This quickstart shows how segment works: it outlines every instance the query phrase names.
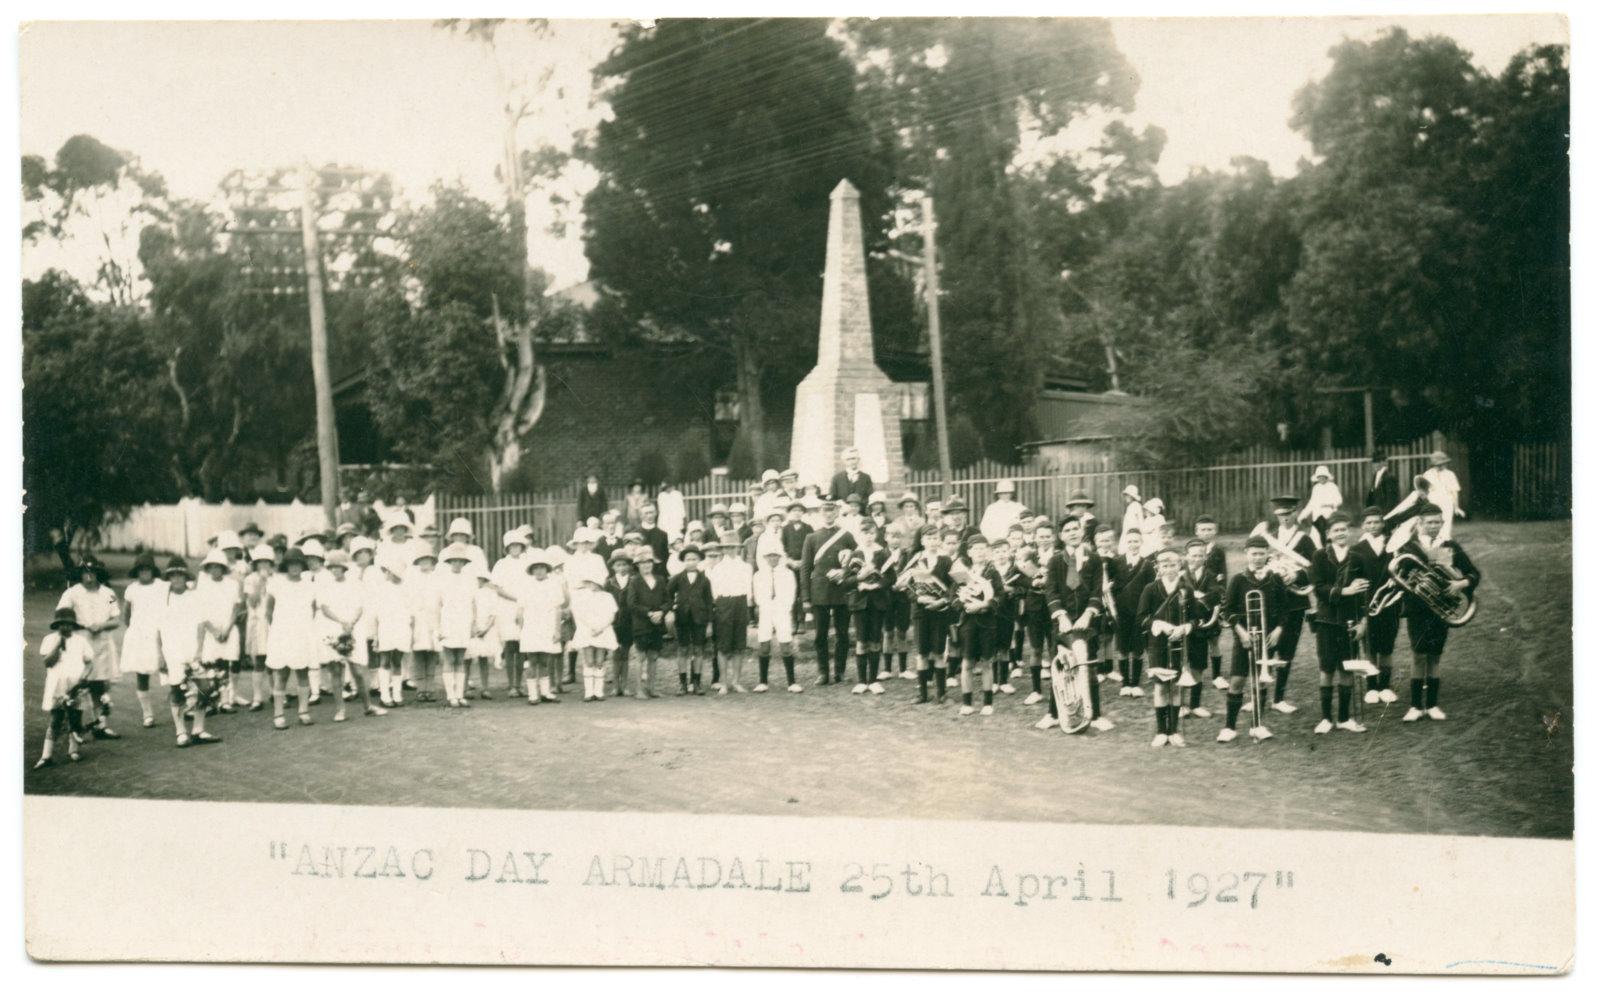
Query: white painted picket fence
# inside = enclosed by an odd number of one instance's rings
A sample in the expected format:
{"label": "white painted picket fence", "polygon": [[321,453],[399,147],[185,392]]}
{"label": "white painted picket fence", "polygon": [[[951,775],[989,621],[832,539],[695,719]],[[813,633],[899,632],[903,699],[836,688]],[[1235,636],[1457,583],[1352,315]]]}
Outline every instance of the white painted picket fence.
{"label": "white painted picket fence", "polygon": [[[321,506],[294,500],[286,504],[261,501],[252,504],[208,503],[190,497],[174,504],[142,505],[131,510],[126,518],[102,527],[96,549],[106,551],[132,551],[143,549],[182,555],[186,558],[203,558],[210,540],[223,530],[237,530],[252,522],[259,526],[267,537],[281,533],[293,540],[302,532],[328,528]],[[418,525],[431,524],[435,518],[434,501],[431,495],[424,503],[409,506]]]}

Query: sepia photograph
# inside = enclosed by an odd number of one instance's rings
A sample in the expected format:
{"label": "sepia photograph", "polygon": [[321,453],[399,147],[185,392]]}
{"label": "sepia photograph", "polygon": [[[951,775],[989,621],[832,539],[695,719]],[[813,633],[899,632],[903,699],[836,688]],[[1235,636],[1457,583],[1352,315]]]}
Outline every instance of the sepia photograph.
{"label": "sepia photograph", "polygon": [[[1173,838],[1332,835],[1319,856],[1375,893],[1408,891],[1368,834],[1565,852],[1547,934],[1566,962],[1449,954],[1395,971],[1554,974],[1570,964],[1574,771],[1569,24],[1558,13],[1338,17],[680,17],[655,20],[37,21],[20,25],[23,725],[15,766],[30,810],[90,810],[94,827],[280,815],[388,825],[375,810],[426,810],[441,823],[625,824],[796,821],[795,832],[892,823],[911,853],[981,823],[979,841],[1065,843],[1091,827],[1138,858]],[[576,883],[674,888],[674,859],[619,866],[596,849],[550,866]],[[337,882],[348,862],[278,826],[272,861]],[[922,958],[909,966],[1149,968],[1145,958]],[[466,847],[463,878],[539,883],[543,861]],[[1222,887],[1152,862],[1162,899],[1232,902]],[[751,855],[732,859],[755,887],[800,891],[800,868],[755,871]],[[1296,875],[1260,861],[1241,891],[1288,895]],[[816,956],[707,958],[713,964],[857,964],[824,947]],[[43,815],[25,811],[25,848],[60,847]],[[550,961],[444,950],[425,961]],[[1324,971],[1384,971],[1369,951]],[[205,958],[132,944],[120,957]],[[597,964],[676,964],[618,950]],[[1209,968],[1232,960],[1182,956],[1162,968]],[[345,961],[318,949],[256,959]],[[709,884],[738,887],[726,857]],[[52,944],[42,957],[101,957]]]}

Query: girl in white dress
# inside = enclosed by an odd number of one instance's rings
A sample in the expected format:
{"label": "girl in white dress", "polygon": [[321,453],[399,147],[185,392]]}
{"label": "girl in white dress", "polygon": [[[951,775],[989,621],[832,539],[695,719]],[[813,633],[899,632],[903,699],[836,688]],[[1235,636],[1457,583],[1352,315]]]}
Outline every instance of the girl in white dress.
{"label": "girl in white dress", "polygon": [[344,675],[348,673],[353,681],[367,715],[386,715],[386,710],[371,703],[371,693],[366,677],[367,653],[364,641],[356,640],[365,613],[366,595],[359,581],[351,575],[349,557],[341,550],[335,550],[328,555],[323,579],[316,584],[318,620],[323,627],[319,645],[320,658],[327,669],[334,675],[333,694],[336,704],[335,723],[346,720]]}
{"label": "girl in white dress", "polygon": [[54,762],[54,743],[57,736],[66,735],[70,761],[81,760],[80,749],[84,741],[82,704],[94,653],[74,610],[65,605],[57,609],[50,631],[43,639],[39,648],[46,670],[42,707],[49,717],[40,759],[34,765],[36,769],[51,766]]}
{"label": "girl in white dress", "polygon": [[570,599],[574,630],[571,645],[580,658],[585,702],[604,700],[607,668],[611,651],[617,648],[614,624],[618,608],[615,599],[604,588],[603,579],[586,572],[579,572],[572,577],[573,589]]}
{"label": "girl in white dress", "polygon": [[246,606],[245,657],[251,667],[252,683],[252,698],[248,708],[253,712],[262,709],[268,644],[268,631],[266,615],[266,593],[277,564],[276,554],[270,545],[258,544],[251,549],[249,555],[252,571],[242,584]]}
{"label": "girl in white dress", "polygon": [[[190,587],[191,573],[181,557],[173,557],[164,574],[169,584],[169,597],[161,611],[157,626],[163,681],[167,685],[169,709],[179,747],[217,743],[221,741],[206,730],[206,700],[196,697],[191,707],[187,685],[191,673],[203,670],[200,652],[208,624],[205,598]],[[186,722],[185,709],[192,709],[192,720]]]}
{"label": "girl in white dress", "polygon": [[151,677],[160,671],[160,655],[157,642],[157,622],[168,595],[168,583],[159,577],[156,562],[150,553],[140,553],[130,571],[135,580],[125,589],[123,599],[127,609],[127,625],[119,658],[122,669],[135,675],[136,695],[142,711],[144,729],[155,726],[150,690]]}
{"label": "girl in white dress", "polygon": [[501,649],[499,617],[504,601],[491,585],[491,572],[482,566],[471,570],[475,582],[473,630],[467,651],[469,667],[475,662],[479,672],[480,699],[491,700],[490,676],[491,666],[498,668]]}
{"label": "girl in white dress", "polygon": [[433,669],[438,656],[439,644],[439,578],[436,572],[437,557],[429,547],[414,552],[411,568],[403,582],[407,603],[412,619],[412,636],[413,678],[419,701],[430,702],[437,699],[433,688]]}
{"label": "girl in white dress", "polygon": [[357,624],[355,641],[362,649],[369,672],[375,660],[374,654],[376,609],[374,603],[376,585],[382,574],[374,568],[375,545],[372,540],[360,535],[351,540],[349,549],[350,561],[349,577],[361,593],[363,613]]}
{"label": "girl in white dress", "polygon": [[371,598],[374,616],[375,645],[378,657],[378,680],[381,706],[391,707],[403,705],[403,673],[404,659],[412,650],[413,622],[407,593],[402,585],[405,565],[393,557],[373,564],[377,578],[372,587]]}
{"label": "girl in white dress", "polygon": [[439,611],[439,643],[441,654],[442,676],[447,705],[452,708],[469,707],[466,698],[466,653],[473,637],[476,593],[478,586],[475,574],[467,569],[474,559],[465,544],[451,543],[440,553],[446,569],[438,573]]}
{"label": "girl in white dress", "polygon": [[108,583],[109,575],[104,565],[91,556],[81,563],[79,582],[68,588],[58,602],[57,609],[70,608],[75,612],[79,633],[88,643],[93,655],[85,681],[96,715],[92,732],[95,739],[120,739],[108,722],[112,711],[111,686],[121,675],[119,653],[114,634],[122,622],[120,606]]}
{"label": "girl in white dress", "polygon": [[562,614],[565,603],[564,589],[560,580],[550,574],[550,556],[535,547],[527,556],[527,575],[518,588],[519,649],[528,673],[527,697],[530,704],[539,704],[541,700],[555,702],[560,700],[554,690],[555,677],[560,668]]}
{"label": "girl in white dress", "polygon": [[306,560],[300,549],[290,548],[280,566],[280,573],[270,578],[266,590],[268,633],[267,668],[271,671],[274,709],[274,727],[280,730],[287,729],[284,710],[287,683],[292,673],[298,691],[299,723],[311,726],[309,672],[316,657],[314,648],[316,625],[315,584],[306,574]]}
{"label": "girl in white dress", "polygon": [[505,533],[502,540],[504,554],[495,564],[491,574],[493,589],[501,602],[496,614],[502,656],[507,675],[509,693],[514,697],[526,694],[523,688],[523,661],[520,654],[517,595],[526,576],[526,565],[528,546],[527,538],[516,528]]}
{"label": "girl in white dress", "polygon": [[[242,654],[239,625],[244,602],[243,588],[239,578],[231,575],[231,562],[221,549],[213,548],[200,565],[204,577],[196,584],[195,595],[201,606],[206,623],[200,650],[200,661],[208,668],[219,672],[224,678],[229,677],[232,665]],[[231,702],[232,694],[224,689],[220,701],[220,712],[231,713],[236,710]]]}

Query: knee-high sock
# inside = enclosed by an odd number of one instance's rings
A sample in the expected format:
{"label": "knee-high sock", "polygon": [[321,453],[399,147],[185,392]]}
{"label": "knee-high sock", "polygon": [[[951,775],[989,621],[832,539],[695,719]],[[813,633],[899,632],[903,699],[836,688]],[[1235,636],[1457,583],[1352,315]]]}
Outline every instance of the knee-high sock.
{"label": "knee-high sock", "polygon": [[1239,714],[1243,704],[1243,695],[1230,693],[1227,696],[1226,704],[1227,718],[1226,728],[1231,730],[1236,729]]}
{"label": "knee-high sock", "polygon": [[1042,681],[1042,666],[1031,666],[1030,671],[1032,690],[1035,693],[1042,693],[1041,685]]}
{"label": "knee-high sock", "polygon": [[1332,721],[1332,706],[1333,702],[1331,686],[1321,686],[1319,691],[1322,715],[1322,720]]}
{"label": "knee-high sock", "polygon": [[1342,723],[1348,721],[1350,717],[1350,709],[1352,694],[1352,686],[1340,686],[1338,690],[1338,721]]}
{"label": "knee-high sock", "polygon": [[788,684],[793,685],[795,682],[795,658],[793,654],[784,654],[782,658]]}
{"label": "knee-high sock", "polygon": [[1204,685],[1203,683],[1198,683],[1189,689],[1190,710],[1200,707]]}
{"label": "knee-high sock", "polygon": [[1426,699],[1428,708],[1432,708],[1438,705],[1440,682],[1440,677],[1429,677],[1426,682]]}
{"label": "knee-high sock", "polygon": [[763,685],[767,683],[769,674],[770,662],[770,655],[764,655],[758,656],[758,682]]}
{"label": "knee-high sock", "polygon": [[1275,678],[1275,702],[1284,702],[1286,694],[1289,678],[1290,667],[1286,664],[1278,668]]}
{"label": "knee-high sock", "polygon": [[1424,691],[1424,681],[1420,678],[1414,678],[1411,682],[1411,698],[1412,706],[1420,710],[1425,707],[1423,695]]}

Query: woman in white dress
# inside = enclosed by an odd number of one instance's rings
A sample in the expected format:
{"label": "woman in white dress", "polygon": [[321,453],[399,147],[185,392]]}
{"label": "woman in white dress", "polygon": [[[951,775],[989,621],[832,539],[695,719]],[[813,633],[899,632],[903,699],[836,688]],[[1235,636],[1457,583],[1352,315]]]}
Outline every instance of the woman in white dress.
{"label": "woman in white dress", "polygon": [[315,583],[306,575],[306,560],[300,549],[290,548],[280,565],[280,573],[270,578],[267,587],[268,652],[266,664],[272,676],[274,712],[274,727],[280,730],[287,729],[284,708],[287,683],[292,673],[298,690],[299,723],[310,726],[313,722],[308,710],[310,706],[310,669],[317,658],[315,651],[316,627]]}
{"label": "woman in white dress", "polygon": [[134,579],[124,591],[123,599],[127,609],[127,626],[119,657],[121,669],[135,675],[136,695],[142,711],[144,728],[154,728],[155,722],[150,692],[151,678],[161,670],[157,633],[161,611],[167,600],[169,589],[167,581],[159,576],[157,565],[151,553],[141,553],[136,559],[130,574]]}

